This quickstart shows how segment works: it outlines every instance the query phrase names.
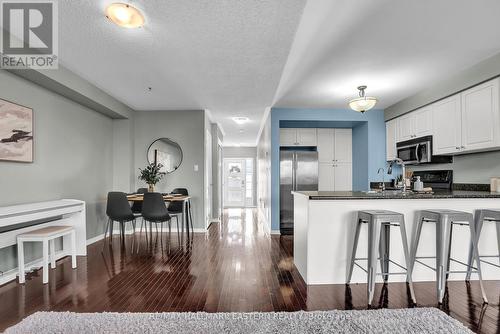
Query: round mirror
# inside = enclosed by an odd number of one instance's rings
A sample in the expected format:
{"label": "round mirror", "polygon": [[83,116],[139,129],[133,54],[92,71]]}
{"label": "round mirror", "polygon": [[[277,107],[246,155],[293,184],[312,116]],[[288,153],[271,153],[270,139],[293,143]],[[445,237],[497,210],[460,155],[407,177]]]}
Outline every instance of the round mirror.
{"label": "round mirror", "polygon": [[183,156],[182,150],[179,144],[175,142],[168,138],[160,138],[155,141],[149,146],[147,154],[148,162],[151,164],[155,162],[162,165],[161,172],[171,173],[178,169],[182,162]]}

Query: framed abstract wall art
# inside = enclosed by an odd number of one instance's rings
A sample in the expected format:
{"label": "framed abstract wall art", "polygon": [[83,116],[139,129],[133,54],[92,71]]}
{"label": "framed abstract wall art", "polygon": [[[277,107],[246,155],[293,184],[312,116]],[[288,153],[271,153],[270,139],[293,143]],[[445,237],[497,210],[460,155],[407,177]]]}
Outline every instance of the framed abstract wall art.
{"label": "framed abstract wall art", "polygon": [[0,160],[6,161],[23,162],[33,162],[33,109],[1,99],[0,100]]}

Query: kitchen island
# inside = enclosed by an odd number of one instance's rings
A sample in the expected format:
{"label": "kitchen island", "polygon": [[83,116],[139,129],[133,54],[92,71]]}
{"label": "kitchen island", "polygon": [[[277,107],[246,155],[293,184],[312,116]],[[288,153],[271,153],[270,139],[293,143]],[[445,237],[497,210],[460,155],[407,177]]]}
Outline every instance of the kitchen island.
{"label": "kitchen island", "polygon": [[[410,244],[413,231],[415,211],[426,209],[448,209],[465,211],[473,213],[475,209],[500,209],[500,193],[473,191],[443,191],[430,194],[404,193],[392,191],[379,192],[293,192],[294,198],[294,263],[307,285],[322,284],[345,284],[347,262],[354,234],[355,219],[357,210],[390,210],[405,214],[407,237]],[[466,262],[469,244],[469,226],[457,226],[453,231],[451,253],[453,258]],[[479,251],[481,255],[498,255],[497,233],[494,223],[485,223],[479,243]],[[417,256],[435,256],[435,227],[431,224],[424,224]],[[392,260],[405,266],[400,233],[395,226],[391,229],[390,254]],[[413,274],[413,281],[435,281],[435,272],[416,263]],[[357,257],[367,258],[367,225],[363,224],[359,239]],[[482,264],[483,279],[488,280],[500,279],[500,269],[486,264]],[[351,283],[367,283],[367,274],[355,265]],[[406,280],[405,275],[391,275],[389,281],[401,282]],[[449,280],[464,280],[464,274],[451,274]],[[465,267],[452,262],[450,266],[450,270],[465,270]],[[401,269],[391,264],[390,272],[401,272]],[[429,265],[435,268],[435,260],[424,260]],[[473,274],[471,280],[477,279],[477,275]],[[366,260],[359,263],[366,267]],[[381,282],[381,275],[376,278]]]}

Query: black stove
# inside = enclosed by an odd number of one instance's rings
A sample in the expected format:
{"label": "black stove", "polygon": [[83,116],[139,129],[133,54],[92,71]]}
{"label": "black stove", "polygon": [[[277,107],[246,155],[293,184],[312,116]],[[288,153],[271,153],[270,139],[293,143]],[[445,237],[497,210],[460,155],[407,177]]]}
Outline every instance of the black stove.
{"label": "black stove", "polygon": [[435,190],[452,190],[453,184],[453,170],[428,170],[426,171],[414,171],[413,176],[413,180],[416,180],[416,176],[420,176],[420,180],[424,183],[424,187],[431,187]]}

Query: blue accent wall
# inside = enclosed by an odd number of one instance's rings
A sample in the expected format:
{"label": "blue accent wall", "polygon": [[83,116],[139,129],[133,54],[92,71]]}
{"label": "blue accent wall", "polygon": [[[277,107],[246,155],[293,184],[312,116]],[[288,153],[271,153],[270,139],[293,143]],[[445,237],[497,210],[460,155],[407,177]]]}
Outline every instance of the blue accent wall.
{"label": "blue accent wall", "polygon": [[383,110],[371,110],[363,114],[347,109],[317,109],[273,108],[271,112],[271,200],[272,230],[279,230],[279,134],[280,128],[353,128],[353,190],[369,190],[369,183],[381,180],[381,176],[377,175],[378,168],[386,166],[386,140],[384,114]]}

